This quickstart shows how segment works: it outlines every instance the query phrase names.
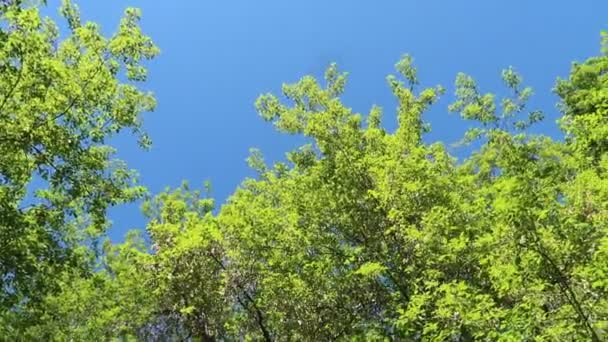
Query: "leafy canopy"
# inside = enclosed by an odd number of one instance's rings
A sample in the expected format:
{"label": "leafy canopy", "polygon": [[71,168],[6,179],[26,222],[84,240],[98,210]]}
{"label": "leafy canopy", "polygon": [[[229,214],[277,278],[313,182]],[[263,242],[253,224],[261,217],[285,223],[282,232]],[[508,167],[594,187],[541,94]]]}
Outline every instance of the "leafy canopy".
{"label": "leafy canopy", "polygon": [[10,334],[13,317],[25,314],[24,308],[35,305],[48,293],[57,289],[57,281],[64,272],[87,272],[94,249],[95,240],[108,226],[107,207],[138,199],[145,190],[135,184],[136,175],[114,156],[115,151],[108,143],[109,138],[127,129],[138,135],[144,148],[150,142],[142,130],[140,113],[152,110],[155,106],[154,96],[137,88],[137,83],[146,79],[146,71],[141,62],[158,54],[158,49],[138,26],[140,11],[128,8],[115,34],[110,39],[103,36],[98,25],[91,22],[81,23],[77,7],[66,0],[59,11],[69,29],[62,38],[58,27],[51,19],[41,17],[38,6],[24,4],[20,1],[0,1],[0,141],[0,283],[0,336]]}
{"label": "leafy canopy", "polygon": [[[282,96],[264,94],[255,104],[262,117],[283,133],[305,135],[310,143],[287,154],[287,161],[267,166],[260,151],[253,150],[249,162],[259,175],[245,181],[219,209],[205,191],[192,190],[187,184],[147,199],[142,209],[147,216],[148,245],[141,232],[130,232],[124,244],[105,243],[97,258],[88,258],[88,267],[68,267],[68,257],[91,254],[86,243],[106,226],[105,207],[139,197],[142,189],[132,187],[133,175],[113,161],[105,140],[125,127],[140,131],[139,113],[153,108],[153,98],[131,84],[146,79],[140,60],[153,57],[158,51],[137,26],[138,11],[129,10],[114,38],[102,38],[95,24],[80,24],[75,7],[66,1],[62,11],[71,28],[71,36],[58,44],[55,26],[39,19],[36,9],[4,4],[3,20],[11,24],[2,33],[2,114],[1,172],[2,241],[17,241],[1,252],[4,308],[14,308],[4,315],[4,335],[53,340],[274,340],[551,341],[605,340],[608,335],[608,119],[608,35],[603,34],[602,54],[573,65],[569,78],[557,82],[563,141],[528,133],[528,128],[544,118],[542,112],[527,107],[532,91],[512,67],[502,72],[507,96],[481,92],[472,77],[461,73],[455,78],[455,101],[447,108],[473,124],[461,143],[477,142],[478,149],[459,163],[441,142],[426,143],[423,137],[430,128],[422,116],[446,91],[440,86],[421,90],[414,60],[406,54],[396,65],[397,74],[387,77],[388,87],[397,99],[395,132],[387,131],[382,124],[383,110],[375,105],[367,115],[356,113],[340,101],[348,77],[331,64],[322,82],[309,75],[282,88]],[[44,183],[30,207],[21,207],[27,200],[27,186],[36,176]],[[129,83],[119,83],[118,71],[126,72]],[[56,291],[40,291],[50,284],[56,284]],[[24,305],[35,299],[38,305]]]}

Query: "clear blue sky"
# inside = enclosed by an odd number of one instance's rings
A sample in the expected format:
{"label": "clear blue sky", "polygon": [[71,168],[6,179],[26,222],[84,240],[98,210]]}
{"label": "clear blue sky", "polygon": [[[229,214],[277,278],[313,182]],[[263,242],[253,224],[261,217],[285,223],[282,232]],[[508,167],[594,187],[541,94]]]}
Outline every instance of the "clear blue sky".
{"label": "clear blue sky", "polygon": [[[285,152],[298,145],[301,139],[276,133],[272,126],[259,118],[252,104],[260,93],[279,92],[282,82],[291,82],[306,74],[321,76],[326,66],[334,61],[351,74],[344,101],[355,110],[366,113],[373,103],[385,108],[384,124],[394,128],[394,102],[385,82],[386,75],[393,72],[393,65],[404,52],[414,55],[422,85],[443,84],[448,91],[445,97],[426,117],[434,129],[426,140],[457,141],[467,124],[445,109],[452,99],[454,77],[459,70],[475,76],[484,91],[501,91],[500,70],[511,65],[523,74],[525,83],[534,87],[536,94],[531,106],[545,109],[548,122],[542,127],[547,134],[556,135],[555,119],[558,115],[551,89],[557,76],[566,77],[571,62],[599,53],[599,31],[608,28],[608,0],[593,0],[429,1],[395,0],[372,1],[322,0],[291,1],[281,0],[214,0],[150,1],[120,0],[78,1],[84,18],[97,21],[108,34],[112,33],[125,7],[134,6],[143,9],[143,28],[161,48],[162,53],[150,66],[150,79],[144,87],[155,92],[158,100],[158,110],[145,115],[146,127],[153,139],[153,149],[148,152],[140,151],[132,139],[116,139],[120,156],[141,173],[141,181],[155,194],[167,186],[175,187],[187,179],[193,186],[211,180],[214,194],[220,204],[231,194],[244,177],[252,175],[245,162],[250,147],[259,147],[270,161],[282,159]],[[119,241],[127,229],[145,226],[136,205],[113,209],[111,215],[115,223],[109,235]],[[56,7],[60,1],[55,0],[48,3]]]}

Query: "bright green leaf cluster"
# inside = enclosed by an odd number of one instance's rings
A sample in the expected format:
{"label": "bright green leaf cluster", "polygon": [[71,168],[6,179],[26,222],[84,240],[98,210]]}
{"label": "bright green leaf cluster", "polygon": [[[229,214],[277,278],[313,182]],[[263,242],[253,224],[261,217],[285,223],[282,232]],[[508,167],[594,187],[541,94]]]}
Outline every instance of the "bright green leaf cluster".
{"label": "bright green leaf cluster", "polygon": [[[136,174],[114,157],[115,150],[107,144],[109,138],[126,129],[139,135],[143,144],[147,144],[147,138],[141,127],[141,113],[155,109],[155,100],[151,93],[140,90],[135,82],[145,80],[145,70],[141,62],[158,54],[158,48],[138,29],[138,11],[128,9],[114,36],[109,38],[103,37],[97,24],[81,21],[77,6],[66,0],[59,11],[70,28],[65,37],[60,37],[58,26],[49,18],[42,18],[38,7],[17,1],[4,1],[0,7],[0,150],[0,282],[0,336],[11,336],[11,322],[39,303],[46,293],[62,288],[63,277],[74,273],[87,272],[94,251],[83,246],[95,244],[97,238],[108,226],[106,211],[108,207],[134,200],[142,196],[145,190],[136,184]],[[26,324],[36,324],[35,318],[27,317],[20,321]],[[31,183],[36,185],[36,191],[31,193]],[[124,74],[128,82],[120,82]]]}

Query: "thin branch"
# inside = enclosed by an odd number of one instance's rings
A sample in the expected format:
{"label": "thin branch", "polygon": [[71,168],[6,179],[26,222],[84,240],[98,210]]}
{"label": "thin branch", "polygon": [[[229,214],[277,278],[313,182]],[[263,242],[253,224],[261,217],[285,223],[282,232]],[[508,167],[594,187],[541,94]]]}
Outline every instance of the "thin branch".
{"label": "thin branch", "polygon": [[21,68],[20,67],[19,70],[17,78],[11,89],[8,93],[3,100],[2,104],[0,104],[0,115],[8,101],[8,99],[12,97],[16,89],[22,78],[23,72],[23,63],[24,63],[23,59],[23,55],[21,51],[19,49]]}
{"label": "thin branch", "polygon": [[[65,116],[68,112],[72,110],[76,104],[81,98],[88,87],[96,77],[102,70],[105,64],[105,60],[98,54],[97,54],[100,59],[100,63],[92,75],[86,78],[86,82],[81,88],[81,97],[77,96],[72,98],[64,110],[61,111],[51,118],[52,123],[53,122]],[[30,130],[35,130],[43,126],[46,122],[50,121],[48,117],[39,121],[32,126]],[[4,136],[0,141],[2,143],[12,140],[16,142],[21,140],[16,138],[11,139]],[[0,107],[0,114],[9,97],[13,95],[10,92],[9,95],[5,98],[3,103]],[[22,79],[21,78],[21,68],[20,71],[20,76],[18,80]],[[18,81],[12,89],[16,88]]]}
{"label": "thin branch", "polygon": [[[237,295],[237,300],[242,307],[246,309],[251,305],[255,311],[256,321],[263,335],[266,342],[272,342],[273,340],[270,333],[265,324],[263,314],[262,312],[255,302],[255,301],[247,291],[241,284],[237,282],[236,285],[237,287],[242,293],[246,298],[250,305],[246,305],[241,299],[239,295]],[[227,271],[226,266],[212,253],[208,253],[211,258],[222,270]]]}
{"label": "thin branch", "polygon": [[536,245],[536,251],[540,254],[542,258],[546,260],[557,275],[558,284],[561,292],[575,309],[576,310],[580,320],[582,320],[585,326],[591,335],[592,341],[599,342],[600,339],[590,322],[588,317],[582,307],[570,285],[569,278],[563,273],[561,269],[553,259],[553,258],[547,254],[537,234],[534,234],[534,241]]}

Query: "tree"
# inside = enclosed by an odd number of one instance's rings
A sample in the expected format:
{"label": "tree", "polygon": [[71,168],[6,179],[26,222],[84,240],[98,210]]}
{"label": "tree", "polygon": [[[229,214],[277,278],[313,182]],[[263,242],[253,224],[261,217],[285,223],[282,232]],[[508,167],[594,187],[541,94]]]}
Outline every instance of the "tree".
{"label": "tree", "polygon": [[[392,134],[380,127],[380,108],[373,108],[364,127],[360,116],[341,104],[338,97],[346,80],[333,66],[327,71],[325,88],[310,76],[282,89],[290,104],[284,104],[274,95],[264,95],[256,102],[262,115],[281,131],[308,136],[314,144],[288,154],[289,164],[265,165],[256,151],[249,162],[260,172],[257,180],[246,180],[216,216],[226,259],[226,276],[246,300],[232,304],[240,323],[230,336],[270,340],[294,339],[317,340],[346,338],[353,339],[460,340],[526,340],[530,339],[599,340],[605,338],[607,321],[605,257],[606,216],[605,150],[593,154],[599,166],[588,163],[588,133],[601,132],[601,126],[590,124],[564,143],[524,132],[529,126],[542,119],[542,112],[525,108],[532,89],[521,86],[522,78],[511,68],[501,74],[510,95],[497,102],[495,95],[480,93],[473,79],[461,73],[456,80],[456,101],[449,109],[479,124],[465,135],[465,142],[481,139],[481,147],[462,163],[457,163],[441,143],[425,144],[421,138],[426,128],[421,116],[442,92],[441,86],[416,92],[417,74],[408,56],[396,65],[405,83],[392,76],[387,80],[400,105],[397,109],[398,129]],[[606,90],[602,81],[576,83],[579,71],[606,59],[603,55],[574,68],[570,80],[558,83],[557,92],[562,95],[566,123],[576,102],[561,90],[568,86],[575,93],[593,85],[598,93]],[[576,114],[582,120],[603,121],[600,99],[591,108]],[[595,66],[596,78],[605,75]]]}
{"label": "tree", "polygon": [[[473,122],[462,143],[476,142],[478,147],[466,160],[458,162],[441,142],[425,143],[424,135],[430,128],[422,116],[445,91],[441,86],[419,90],[417,70],[411,57],[405,56],[396,64],[397,76],[388,76],[388,86],[399,102],[396,111],[397,129],[391,133],[382,126],[382,109],[374,106],[366,116],[352,111],[340,101],[347,77],[331,64],[322,83],[310,76],[282,87],[284,98],[270,94],[262,95],[255,103],[262,117],[284,133],[305,135],[310,143],[287,154],[287,161],[268,166],[259,151],[254,150],[248,160],[258,177],[246,180],[216,212],[211,198],[186,186],[164,192],[144,203],[152,252],[147,254],[139,236],[131,234],[124,245],[106,245],[104,258],[93,277],[68,273],[62,281],[62,293],[45,297],[43,306],[49,313],[28,330],[34,336],[93,339],[129,336],[147,340],[306,340],[518,341],[537,340],[605,340],[608,333],[608,153],[605,144],[607,54],[602,55],[574,65],[570,77],[555,86],[564,115],[561,124],[567,138],[563,141],[528,133],[527,128],[544,118],[542,112],[526,107],[533,90],[523,86],[523,78],[511,67],[502,72],[507,96],[481,92],[472,77],[459,73],[455,86],[456,100],[448,109]],[[66,309],[83,299],[88,304],[77,307],[77,315]],[[59,329],[71,321],[69,336]]]}
{"label": "tree", "polygon": [[140,232],[134,230],[128,234],[124,243],[115,245],[106,240],[103,248],[104,256],[98,262],[95,273],[84,276],[77,271],[69,270],[62,273],[59,280],[60,291],[47,295],[42,303],[33,310],[29,308],[32,316],[36,318],[35,324],[30,324],[16,334],[16,337],[31,340],[105,340],[117,337],[126,338],[138,338],[145,340],[155,332],[148,326],[150,318],[157,305],[156,298],[151,292],[152,279],[149,267],[151,257]]}
{"label": "tree", "polygon": [[140,113],[152,110],[155,106],[154,96],[137,88],[136,83],[146,80],[146,70],[141,62],[158,54],[158,48],[141,31],[138,25],[140,14],[137,9],[128,9],[115,34],[109,38],[103,37],[97,24],[90,22],[82,23],[76,6],[65,0],[60,11],[70,31],[61,39],[57,25],[49,18],[41,18],[38,6],[8,0],[0,2],[0,147],[0,298],[0,336],[10,336],[17,324],[14,320],[33,323],[35,317],[21,317],[27,313],[26,308],[36,305],[48,294],[58,289],[58,280],[66,272],[91,272],[95,240],[109,226],[105,210],[110,206],[134,200],[144,194],[144,189],[135,184],[136,175],[113,156],[115,151],[107,142],[110,137],[128,128],[139,136],[141,145],[147,147],[150,141],[141,129]]}
{"label": "tree", "polygon": [[153,320],[177,317],[173,327],[168,326],[166,330],[186,330],[186,336],[200,337],[204,341],[212,341],[224,335],[226,316],[230,302],[226,300],[224,272],[226,266],[221,244],[222,237],[212,213],[214,203],[212,199],[202,198],[200,192],[190,190],[185,182],[181,188],[171,192],[162,193],[144,204],[144,211],[150,219],[147,230],[153,242],[154,258],[150,265],[153,275],[150,289],[158,298],[158,305],[155,309]]}

